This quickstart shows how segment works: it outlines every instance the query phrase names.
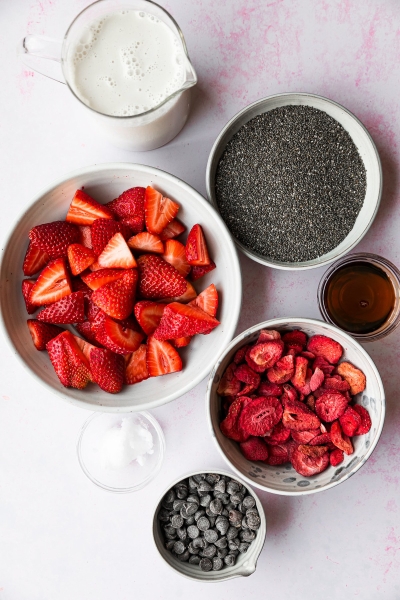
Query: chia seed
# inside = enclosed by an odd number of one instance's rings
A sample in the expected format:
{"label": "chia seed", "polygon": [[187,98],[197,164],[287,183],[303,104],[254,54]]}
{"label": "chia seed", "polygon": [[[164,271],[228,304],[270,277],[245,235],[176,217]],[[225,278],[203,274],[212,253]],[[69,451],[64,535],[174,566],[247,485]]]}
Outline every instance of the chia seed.
{"label": "chia seed", "polygon": [[282,262],[302,262],[315,259],[331,251],[341,243],[352,229],[363,204],[366,190],[366,172],[363,162],[351,137],[339,123],[323,111],[307,106],[290,105],[275,109],[255,117],[241,127],[228,143],[218,165],[215,180],[216,199],[222,217],[233,235],[247,248],[266,258]]}

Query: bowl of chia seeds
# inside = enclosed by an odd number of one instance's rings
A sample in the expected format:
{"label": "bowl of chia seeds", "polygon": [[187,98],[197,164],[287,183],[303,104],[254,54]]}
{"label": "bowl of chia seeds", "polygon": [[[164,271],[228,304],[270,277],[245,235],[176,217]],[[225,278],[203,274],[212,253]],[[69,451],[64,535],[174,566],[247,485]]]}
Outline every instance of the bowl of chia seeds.
{"label": "bowl of chia seeds", "polygon": [[264,545],[266,534],[266,519],[262,505],[256,494],[240,479],[225,471],[208,470],[189,473],[173,482],[158,501],[153,520],[153,537],[159,553],[169,566],[185,577],[202,582],[218,582],[241,576],[249,576],[255,571],[258,558]]}
{"label": "bowl of chia seeds", "polygon": [[305,93],[286,93],[265,98],[253,103],[234,116],[221,131],[212,148],[207,165],[206,182],[208,197],[220,214],[234,237],[238,247],[253,260],[270,267],[289,270],[308,269],[326,265],[343,256],[358,244],[370,227],[378,210],[382,191],[382,170],[378,152],[368,131],[354,115],[338,103],[322,97]]}

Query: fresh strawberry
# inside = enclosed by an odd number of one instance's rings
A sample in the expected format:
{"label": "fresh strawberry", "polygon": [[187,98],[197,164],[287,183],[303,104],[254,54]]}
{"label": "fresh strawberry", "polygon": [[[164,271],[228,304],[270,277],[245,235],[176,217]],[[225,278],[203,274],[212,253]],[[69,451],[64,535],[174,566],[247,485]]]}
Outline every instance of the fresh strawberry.
{"label": "fresh strawberry", "polygon": [[45,252],[39,248],[35,246],[30,242],[29,243],[23,263],[23,273],[27,276],[31,276],[35,274],[41,270],[50,260],[50,256]]}
{"label": "fresh strawberry", "polygon": [[216,268],[216,265],[212,260],[209,265],[203,266],[192,266],[191,274],[190,276],[193,281],[195,281],[208,273]]}
{"label": "fresh strawberry", "polygon": [[195,289],[191,283],[186,282],[186,289],[184,293],[179,296],[160,299],[159,298],[159,302],[166,303],[168,304],[172,302],[188,303],[193,300],[197,297],[197,293]]}
{"label": "fresh strawberry", "polygon": [[160,341],[155,339],[154,336],[149,336],[147,343],[147,368],[150,377],[155,377],[175,372],[182,370],[182,361],[176,349],[169,343],[165,341]]}
{"label": "fresh strawberry", "polygon": [[157,255],[141,255],[138,260],[138,266],[140,275],[139,282],[139,291],[141,296],[147,299],[179,296],[185,292],[187,288],[187,282],[172,265],[169,264]]}
{"label": "fresh strawberry", "polygon": [[131,236],[133,232],[133,234],[137,234],[143,231],[144,229],[144,223],[142,217],[138,216],[136,217],[125,218],[120,221],[121,225],[128,227],[131,232]]}
{"label": "fresh strawberry", "polygon": [[187,347],[192,339],[193,336],[185,336],[187,337],[183,337],[177,338],[171,341],[171,342],[175,348]]}
{"label": "fresh strawberry", "polygon": [[106,317],[101,323],[97,329],[96,334],[96,340],[105,347],[118,354],[128,354],[137,350],[144,338],[144,334],[130,328],[124,327],[122,324],[118,323],[109,317]]}
{"label": "fresh strawberry", "polygon": [[142,232],[128,239],[128,246],[135,250],[145,252],[150,252],[154,253],[163,254],[164,252],[164,245],[159,236],[146,232]]}
{"label": "fresh strawberry", "polygon": [[208,333],[218,325],[219,321],[209,315],[200,308],[174,302],[166,306],[160,323],[154,334],[155,339],[160,340],[173,339],[200,334]]}
{"label": "fresh strawberry", "polygon": [[144,300],[137,303],[134,308],[134,313],[137,320],[142,329],[146,335],[150,335],[154,333],[155,330],[158,326],[161,320],[165,305],[154,302],[148,300]]}
{"label": "fresh strawberry", "polygon": [[186,278],[190,271],[191,267],[188,262],[186,258],[185,250],[185,246],[180,242],[174,239],[170,239],[165,242],[165,249],[164,253],[162,257],[165,261],[174,266],[181,275]]}
{"label": "fresh strawberry", "polygon": [[77,343],[77,337],[73,335],[70,331],[66,330],[48,342],[46,346],[49,356],[57,375],[61,382],[65,387],[72,387],[83,390],[92,378],[90,366],[86,357]]}
{"label": "fresh strawberry", "polygon": [[218,293],[214,284],[211,284],[193,300],[189,302],[189,306],[196,306],[200,308],[213,317],[215,317],[217,312],[218,306]]}
{"label": "fresh strawberry", "polygon": [[131,354],[126,366],[125,377],[125,382],[129,385],[134,384],[149,378],[149,373],[148,373],[146,357],[147,355],[147,348],[146,344],[141,344],[137,350]]}
{"label": "fresh strawberry", "polygon": [[133,310],[134,306],[135,294],[138,276],[137,270],[128,270],[121,279],[108,283],[93,292],[92,301],[108,315],[114,318],[122,320],[129,316]]}
{"label": "fresh strawberry", "polygon": [[95,304],[90,300],[87,315],[88,320],[91,324],[91,328],[95,336],[98,327],[106,317],[106,313],[102,310]]}
{"label": "fresh strawberry", "polygon": [[190,265],[197,266],[206,266],[211,263],[204,234],[202,228],[199,224],[194,225],[189,233],[185,247],[186,257]]}
{"label": "fresh strawberry", "polygon": [[80,278],[72,278],[71,281],[71,287],[73,292],[77,292],[79,291],[83,293],[85,300],[85,309],[87,308],[89,300],[91,299],[92,291]]}
{"label": "fresh strawberry", "polygon": [[90,226],[84,225],[78,225],[78,226],[80,233],[80,243],[87,248],[88,248],[92,249],[91,228]]}
{"label": "fresh strawberry", "polygon": [[113,219],[113,214],[107,207],[102,205],[97,202],[90,196],[82,190],[77,190],[73,198],[66,217],[66,221],[80,225],[92,225],[95,220],[100,218],[109,219]]}
{"label": "fresh strawberry", "polygon": [[85,315],[84,296],[83,292],[78,291],[62,298],[56,302],[48,306],[37,314],[37,318],[39,321],[56,324],[70,324],[82,322],[85,320]]}
{"label": "fresh strawberry", "polygon": [[148,186],[145,193],[145,220],[147,230],[151,233],[160,234],[165,228],[174,218],[178,212],[180,207],[177,203],[164,196],[153,188]]}
{"label": "fresh strawberry", "polygon": [[71,271],[73,275],[77,275],[81,273],[91,265],[96,259],[94,252],[90,249],[80,244],[77,243],[69,245],[67,251],[68,260],[70,265]]}
{"label": "fresh strawberry", "polygon": [[66,267],[64,258],[57,258],[49,263],[43,270],[36,281],[31,291],[30,300],[32,304],[39,306],[56,302],[65,296],[71,294],[72,292],[69,276]]}
{"label": "fresh strawberry", "polygon": [[64,331],[63,329],[55,325],[51,325],[46,323],[42,323],[34,319],[28,319],[27,323],[33,342],[37,350],[41,351],[46,349],[46,345],[49,341],[57,336]]}
{"label": "fresh strawberry", "polygon": [[37,306],[31,303],[30,297],[31,295],[31,291],[34,286],[36,280],[26,279],[22,281],[22,294],[25,302],[26,308],[28,314],[32,314],[37,310]]}
{"label": "fresh strawberry", "polygon": [[75,243],[79,243],[80,239],[80,233],[78,228],[75,224],[62,221],[56,221],[54,222],[38,225],[31,229],[29,233],[29,238],[32,244],[48,254],[52,259],[66,256],[68,245]]}
{"label": "fresh strawberry", "polygon": [[103,268],[115,268],[130,269],[137,266],[136,261],[131,252],[124,238],[121,233],[116,233],[109,241],[98,258],[97,263]]}
{"label": "fresh strawberry", "polygon": [[109,349],[93,348],[90,353],[90,366],[93,378],[93,379],[99,386],[103,390],[109,393],[118,393],[122,388],[124,380],[125,364],[123,356],[113,353]]}
{"label": "fresh strawberry", "polygon": [[124,239],[127,240],[131,235],[131,229],[126,225],[112,220],[102,219],[98,219],[93,223],[91,230],[92,248],[97,257],[100,255],[107,244],[116,233],[121,233]]}
{"label": "fresh strawberry", "polygon": [[169,239],[175,238],[182,234],[187,228],[177,219],[173,219],[162,231],[160,234],[160,237],[162,241]]}
{"label": "fresh strawberry", "polygon": [[96,271],[82,276],[81,277],[82,281],[92,290],[96,290],[100,287],[106,284],[121,278],[128,271],[119,269],[100,269]]}
{"label": "fresh strawberry", "polygon": [[88,364],[90,365],[90,353],[93,348],[97,347],[97,344],[94,345],[83,339],[77,336],[74,336],[75,341],[78,346],[82,352]]}
{"label": "fresh strawberry", "polygon": [[116,216],[116,217],[125,222],[131,227],[134,233],[138,233],[144,230],[145,212],[144,213],[145,188],[141,187],[135,187],[124,191],[118,198],[107,204],[107,206]]}
{"label": "fresh strawberry", "polygon": [[85,322],[75,324],[75,327],[78,332],[87,340],[91,343],[97,346],[98,344],[95,332],[91,322],[89,320],[83,321]]}

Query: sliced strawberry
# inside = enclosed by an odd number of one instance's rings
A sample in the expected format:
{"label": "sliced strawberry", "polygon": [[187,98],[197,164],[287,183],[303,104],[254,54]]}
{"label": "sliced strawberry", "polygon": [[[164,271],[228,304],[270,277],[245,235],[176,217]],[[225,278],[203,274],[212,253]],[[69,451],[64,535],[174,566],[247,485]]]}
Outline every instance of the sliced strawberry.
{"label": "sliced strawberry", "polygon": [[236,365],[232,362],[226,369],[220,381],[218,386],[217,393],[221,396],[235,396],[239,393],[241,389],[241,385],[240,381],[236,378],[235,373]]}
{"label": "sliced strawberry", "polygon": [[358,413],[361,418],[361,422],[354,435],[362,435],[367,433],[371,429],[372,423],[371,418],[368,411],[362,406],[357,404],[353,406],[354,411]]}
{"label": "sliced strawberry", "polygon": [[144,213],[145,192],[145,188],[141,187],[134,187],[123,192],[118,198],[107,204],[107,206],[120,220],[124,220],[132,229],[134,233],[138,233],[144,230],[145,212]]}
{"label": "sliced strawberry", "polygon": [[186,282],[186,290],[182,295],[170,298],[165,298],[159,299],[159,302],[166,303],[178,302],[183,303],[188,303],[193,300],[197,297],[197,293],[194,287],[188,282]]}
{"label": "sliced strawberry", "polygon": [[343,451],[338,448],[334,449],[336,450],[331,451],[329,457],[331,466],[335,467],[342,463],[344,459],[344,455]]}
{"label": "sliced strawberry", "polygon": [[165,304],[159,304],[155,302],[145,300],[137,303],[134,308],[134,313],[137,320],[139,324],[145,333],[145,334],[150,335],[154,333],[160,322],[163,313],[165,308]]}
{"label": "sliced strawberry", "polygon": [[67,251],[68,260],[70,265],[71,271],[73,275],[77,275],[81,273],[97,260],[94,251],[78,243],[69,245]]}
{"label": "sliced strawberry", "polygon": [[97,347],[97,344],[93,344],[77,336],[74,336],[75,341],[78,346],[82,352],[87,361],[87,364],[91,365],[90,364],[90,353],[93,348]]}
{"label": "sliced strawberry", "polygon": [[87,248],[92,249],[91,228],[90,226],[84,225],[78,225],[78,226],[80,233],[80,243]]}
{"label": "sliced strawberry", "polygon": [[[315,454],[308,454],[308,447],[304,445],[299,445],[293,452],[291,458],[291,462],[295,470],[301,475],[306,477],[310,477],[322,472],[329,466],[329,454],[324,446],[319,447],[317,446],[312,447]],[[322,448],[319,452],[317,448]]]}
{"label": "sliced strawberry", "polygon": [[190,277],[193,281],[195,281],[208,273],[216,268],[216,264],[212,261],[211,260],[210,264],[203,266],[192,266]]}
{"label": "sliced strawberry", "polygon": [[315,410],[319,418],[325,422],[332,422],[341,417],[344,413],[348,405],[347,398],[342,393],[332,390],[328,390],[316,399]]}
{"label": "sliced strawberry", "polygon": [[296,389],[300,390],[306,383],[307,372],[308,366],[308,360],[301,356],[296,356],[295,361],[295,371],[294,375],[291,380],[292,383]]}
{"label": "sliced strawberry", "polygon": [[122,389],[124,381],[125,363],[123,356],[114,353],[108,349],[96,348],[92,348],[90,352],[90,366],[93,378],[93,379],[99,386],[103,390],[109,393],[118,393]]}
{"label": "sliced strawberry", "polygon": [[145,220],[147,230],[151,233],[160,234],[170,222],[174,219],[178,212],[180,207],[179,204],[164,196],[153,188],[148,186],[145,193]]}
{"label": "sliced strawberry", "polygon": [[52,259],[66,256],[68,246],[73,243],[79,243],[80,239],[80,233],[78,228],[75,224],[62,221],[56,221],[54,222],[38,225],[31,229],[29,233],[29,238],[32,244],[48,254]]}
{"label": "sliced strawberry", "polygon": [[83,292],[77,291],[79,292],[74,292],[67,296],[48,306],[37,314],[37,318],[39,321],[56,324],[70,324],[82,322],[85,320],[85,314],[84,297]]}
{"label": "sliced strawberry", "polygon": [[354,449],[351,441],[349,437],[343,432],[339,421],[333,421],[330,432],[331,440],[336,447],[342,450],[345,454],[349,455],[353,453]]}
{"label": "sliced strawberry", "polygon": [[195,224],[192,228],[188,236],[185,248],[186,257],[189,264],[195,266],[205,266],[210,265],[211,261],[209,255],[205,238],[202,228],[199,224]]}
{"label": "sliced strawberry", "polygon": [[355,410],[350,406],[348,406],[343,414],[339,419],[339,421],[343,431],[347,436],[352,437],[356,432],[358,428],[361,424],[361,417],[356,410]]}
{"label": "sliced strawberry", "polygon": [[46,349],[46,345],[49,341],[57,336],[64,331],[63,329],[57,326],[43,323],[34,319],[28,319],[27,323],[33,342],[37,350],[41,351]]}
{"label": "sliced strawberry", "polygon": [[82,351],[76,341],[78,338],[66,330],[48,342],[46,346],[49,356],[57,375],[61,382],[65,387],[72,387],[83,390],[92,378],[90,367],[87,359]]}
{"label": "sliced strawberry", "polygon": [[170,239],[165,242],[165,251],[163,255],[163,259],[170,264],[175,267],[182,276],[186,278],[191,270],[191,267],[187,261],[185,251],[185,246],[180,242],[174,239]]}
{"label": "sliced strawberry", "polygon": [[100,269],[96,271],[82,276],[81,277],[82,281],[92,290],[96,290],[106,284],[121,278],[128,271],[119,269]]}
{"label": "sliced strawberry", "polygon": [[265,369],[272,367],[281,358],[283,351],[284,347],[284,343],[280,340],[274,340],[262,343],[258,343],[252,347],[249,352],[249,356],[256,364]]}
{"label": "sliced strawberry", "polygon": [[31,298],[31,291],[35,284],[35,280],[26,279],[22,281],[22,294],[25,302],[26,308],[28,314],[32,314],[37,310],[37,306],[31,303],[30,296]]}
{"label": "sliced strawberry", "polygon": [[262,329],[259,334],[258,341],[257,339],[257,344],[261,344],[273,341],[279,340],[281,339],[281,335],[279,331],[275,330],[270,330]]}
{"label": "sliced strawberry", "polygon": [[264,437],[265,442],[271,445],[279,445],[286,442],[290,438],[291,434],[291,430],[286,428],[281,421],[276,424],[270,432]]}
{"label": "sliced strawberry", "polygon": [[100,204],[85,192],[82,190],[77,190],[73,198],[66,217],[66,221],[80,225],[92,225],[95,220],[100,218],[109,219],[113,219],[113,214],[107,207]]}
{"label": "sliced strawberry", "polygon": [[348,362],[343,362],[337,366],[337,370],[338,374],[342,376],[347,383],[349,384],[350,388],[350,392],[352,395],[356,395],[364,390],[366,386],[366,378],[363,372],[350,363]]}
{"label": "sliced strawberry", "polygon": [[30,300],[32,304],[39,306],[55,302],[67,295],[71,294],[72,292],[69,276],[66,267],[64,258],[57,258],[49,263],[42,271],[31,291]]}
{"label": "sliced strawberry", "polygon": [[147,348],[146,344],[141,344],[137,350],[132,353],[126,365],[125,376],[125,383],[129,385],[135,384],[140,382],[149,378],[149,373],[147,367],[147,363],[146,359],[147,355]]}
{"label": "sliced strawberry", "polygon": [[146,232],[142,232],[128,239],[128,243],[129,247],[135,250],[145,252],[150,252],[158,254],[164,254],[164,245],[159,236],[157,235]]}
{"label": "sliced strawberry", "polygon": [[281,402],[277,398],[270,396],[272,397],[258,397],[244,407],[239,418],[239,427],[249,435],[258,436],[263,436],[275,426],[282,419],[283,410]]}
{"label": "sliced strawberry", "polygon": [[31,276],[35,274],[40,271],[43,267],[47,265],[50,260],[50,256],[45,252],[38,247],[34,246],[30,241],[25,255],[23,266],[23,273],[27,276]]}
{"label": "sliced strawberry", "polygon": [[310,380],[310,388],[312,392],[319,388],[324,382],[325,376],[324,372],[318,367],[317,367],[312,375],[311,379]]}
{"label": "sliced strawberry", "polygon": [[155,377],[175,372],[182,370],[182,361],[176,349],[169,343],[165,341],[160,341],[155,339],[154,336],[149,336],[147,343],[147,364],[148,372],[150,377]]}
{"label": "sliced strawberry", "polygon": [[252,402],[252,399],[248,397],[239,397],[234,400],[229,407],[227,416],[225,418],[220,424],[220,429],[223,435],[238,442],[243,442],[249,438],[250,434],[241,429],[239,422],[240,416],[243,410],[248,404]]}
{"label": "sliced strawberry", "polygon": [[92,247],[95,254],[99,256],[112,237],[117,233],[121,233],[124,239],[127,240],[132,235],[131,228],[124,224],[116,221],[105,219],[98,219],[93,222],[91,229]]}
{"label": "sliced strawberry", "polygon": [[165,307],[162,318],[159,325],[154,333],[154,337],[158,340],[175,339],[181,337],[190,336],[201,333],[208,333],[217,326],[219,325],[219,321],[209,315],[199,308],[174,302]]}
{"label": "sliced strawberry", "polygon": [[260,396],[274,396],[278,397],[282,395],[283,391],[282,386],[268,381],[263,381],[258,388],[257,393]]}
{"label": "sliced strawberry", "polygon": [[240,442],[240,449],[245,458],[250,461],[263,461],[267,460],[269,455],[268,448],[263,439],[258,437],[251,436],[244,442]]}
{"label": "sliced strawberry", "polygon": [[320,426],[320,420],[316,414],[309,408],[299,401],[293,400],[288,400],[285,405],[282,420],[285,427],[297,431],[302,431],[316,429]]}
{"label": "sliced strawberry", "polygon": [[211,316],[215,317],[217,312],[218,306],[218,293],[214,284],[211,284],[193,300],[189,302],[189,306],[196,306],[204,311]]}
{"label": "sliced strawberry", "polygon": [[71,281],[71,287],[73,292],[75,292],[79,291],[83,293],[85,300],[85,310],[86,310],[88,306],[88,302],[90,301],[92,293],[92,290],[79,278],[72,278]]}
{"label": "sliced strawberry", "polygon": [[91,322],[88,320],[81,323],[79,323],[75,324],[75,327],[78,332],[88,341],[96,346],[98,345],[94,329]]}
{"label": "sliced strawberry", "polygon": [[180,348],[188,346],[191,341],[193,336],[185,336],[187,337],[183,337],[177,338],[171,341],[171,342],[175,348]]}
{"label": "sliced strawberry", "polygon": [[130,328],[126,327],[122,324],[115,321],[109,317],[106,317],[99,325],[96,331],[96,337],[97,341],[110,350],[118,354],[128,354],[137,350],[144,338],[144,334]]}
{"label": "sliced strawberry", "polygon": [[160,257],[156,255],[141,255],[138,260],[138,266],[140,275],[139,284],[139,292],[142,297],[148,299],[156,299],[173,297],[183,295],[187,288],[187,282],[174,267],[166,262]]}
{"label": "sliced strawberry", "polygon": [[175,238],[182,234],[187,228],[177,219],[173,219],[162,231],[160,235],[161,240],[164,241],[170,239]]}
{"label": "sliced strawberry", "polygon": [[135,294],[138,275],[136,270],[128,270],[120,279],[110,282],[93,292],[92,301],[95,304],[108,315],[116,319],[122,320],[126,318],[132,313],[134,306]]}
{"label": "sliced strawberry", "polygon": [[136,261],[131,252],[124,238],[121,233],[116,233],[109,241],[99,256],[97,261],[100,267],[105,268],[115,268],[130,269],[137,266]]}
{"label": "sliced strawberry", "polygon": [[314,335],[308,340],[307,349],[309,351],[316,355],[315,356],[323,358],[332,364],[336,364],[342,356],[343,350],[342,346],[337,342],[331,338],[321,335]]}

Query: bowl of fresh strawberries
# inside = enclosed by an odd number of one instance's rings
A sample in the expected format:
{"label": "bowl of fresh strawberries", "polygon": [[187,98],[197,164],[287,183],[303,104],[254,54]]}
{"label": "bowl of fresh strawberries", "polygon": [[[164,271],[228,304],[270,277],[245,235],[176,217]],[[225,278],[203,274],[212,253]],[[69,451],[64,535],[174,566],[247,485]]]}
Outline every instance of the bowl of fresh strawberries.
{"label": "bowl of fresh strawberries", "polygon": [[241,308],[241,274],[234,243],[224,223],[209,203],[192,188],[174,176],[154,168],[131,164],[106,164],[82,169],[56,182],[37,196],[15,226],[6,244],[1,263],[1,320],[5,336],[24,365],[49,389],[65,399],[85,408],[106,411],[132,411],[153,408],[183,395],[208,375],[217,357],[232,339]]}
{"label": "bowl of fresh strawberries", "polygon": [[363,347],[350,336],[334,326],[317,320],[304,318],[280,318],[260,323],[243,332],[232,341],[220,356],[210,376],[207,391],[207,413],[212,436],[219,450],[232,469],[242,476],[249,484],[273,493],[285,495],[310,494],[328,489],[346,480],[364,464],[377,444],[383,427],[385,415],[385,399],[383,385],[377,368]]}

